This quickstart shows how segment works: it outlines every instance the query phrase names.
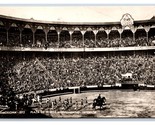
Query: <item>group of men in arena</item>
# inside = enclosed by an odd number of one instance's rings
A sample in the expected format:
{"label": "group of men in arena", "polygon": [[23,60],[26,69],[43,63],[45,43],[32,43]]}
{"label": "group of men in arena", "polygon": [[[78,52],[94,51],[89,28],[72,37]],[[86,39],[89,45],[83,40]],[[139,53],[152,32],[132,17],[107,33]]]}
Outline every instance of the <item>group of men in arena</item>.
{"label": "group of men in arena", "polygon": [[77,100],[73,100],[72,97],[64,99],[63,101],[60,96],[57,100],[56,98],[52,100],[53,99],[46,98],[44,102],[40,103],[42,108],[47,108],[53,110],[58,110],[56,111],[60,110],[58,111],[65,110],[78,110],[82,108],[83,108],[88,105],[88,101],[86,96],[85,98],[80,100],[81,101]]}

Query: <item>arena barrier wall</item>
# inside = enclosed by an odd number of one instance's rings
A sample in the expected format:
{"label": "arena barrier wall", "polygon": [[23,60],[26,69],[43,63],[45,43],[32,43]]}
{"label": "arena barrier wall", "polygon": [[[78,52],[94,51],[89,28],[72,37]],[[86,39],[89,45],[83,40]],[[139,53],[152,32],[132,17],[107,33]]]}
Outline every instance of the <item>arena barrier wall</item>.
{"label": "arena barrier wall", "polygon": [[25,48],[27,47],[10,47],[0,46],[0,51],[18,51],[22,52],[20,51],[29,52],[27,51],[34,52],[32,51],[37,52],[104,52],[109,51],[107,52],[112,51],[129,51],[144,50],[154,50],[155,48],[155,46],[145,46],[129,47],[118,47],[102,48],[49,48],[45,49],[44,47],[39,48],[35,47],[29,48],[31,47]]}
{"label": "arena barrier wall", "polygon": [[50,97],[63,95],[70,94],[75,94],[88,92],[93,91],[99,91],[97,92],[104,90],[102,91],[107,90],[125,90],[129,89],[134,91],[137,90],[155,90],[155,86],[153,85],[146,85],[142,84],[144,85],[140,84],[141,85],[137,84],[122,84],[120,87],[120,84],[115,84],[117,85],[108,85],[96,86],[98,85],[91,86],[75,87],[62,88],[52,89],[43,91],[39,91],[41,92],[37,94],[43,97]]}

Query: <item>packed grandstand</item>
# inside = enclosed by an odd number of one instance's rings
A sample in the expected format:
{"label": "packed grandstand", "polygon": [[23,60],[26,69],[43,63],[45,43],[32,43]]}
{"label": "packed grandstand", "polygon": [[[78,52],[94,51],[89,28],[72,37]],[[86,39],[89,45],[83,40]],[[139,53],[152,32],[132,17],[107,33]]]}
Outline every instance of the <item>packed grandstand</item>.
{"label": "packed grandstand", "polygon": [[[155,60],[154,56],[155,24],[155,19],[154,17],[148,20],[133,21],[130,14],[125,14],[120,22],[102,23],[74,23],[46,22],[16,18],[0,15],[0,79],[1,83],[6,84],[16,93],[20,93],[58,88],[64,88],[77,86],[102,85],[114,85],[120,82],[123,74],[128,73],[132,73],[134,81],[140,82],[149,85],[154,85],[155,79]],[[126,22],[125,18],[130,19]]]}

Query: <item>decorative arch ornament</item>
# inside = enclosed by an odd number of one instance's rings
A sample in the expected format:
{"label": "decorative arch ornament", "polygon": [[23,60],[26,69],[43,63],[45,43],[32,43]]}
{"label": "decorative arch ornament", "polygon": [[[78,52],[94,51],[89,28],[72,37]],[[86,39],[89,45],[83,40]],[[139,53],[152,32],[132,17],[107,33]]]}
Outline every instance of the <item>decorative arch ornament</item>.
{"label": "decorative arch ornament", "polygon": [[134,19],[132,17],[129,13],[127,13],[123,15],[120,21],[123,28],[124,29],[126,27],[132,28],[130,27],[132,27],[134,23]]}

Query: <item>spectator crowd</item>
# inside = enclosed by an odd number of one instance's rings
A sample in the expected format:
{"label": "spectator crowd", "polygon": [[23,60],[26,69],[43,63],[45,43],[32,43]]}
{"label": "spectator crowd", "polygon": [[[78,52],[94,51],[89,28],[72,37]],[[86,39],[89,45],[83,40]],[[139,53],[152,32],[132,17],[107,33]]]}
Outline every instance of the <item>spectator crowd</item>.
{"label": "spectator crowd", "polygon": [[129,73],[133,73],[133,80],[142,82],[148,84],[154,84],[155,78],[155,74],[154,70],[155,60],[154,56],[150,54],[148,55],[142,54],[128,55],[128,54],[124,56],[119,54],[117,55],[106,56],[105,54],[86,54],[83,56],[66,55],[68,54],[62,52],[60,56],[56,53],[49,55],[44,54],[42,55],[38,55],[34,57],[27,56],[27,57],[17,55],[1,54],[0,59],[1,59],[0,66],[1,71],[0,74],[0,81],[7,81],[9,86],[17,93],[22,92],[26,92],[33,91],[50,89],[55,88],[78,86],[93,85],[101,85],[105,84],[112,85],[120,81],[122,77],[121,74]]}

